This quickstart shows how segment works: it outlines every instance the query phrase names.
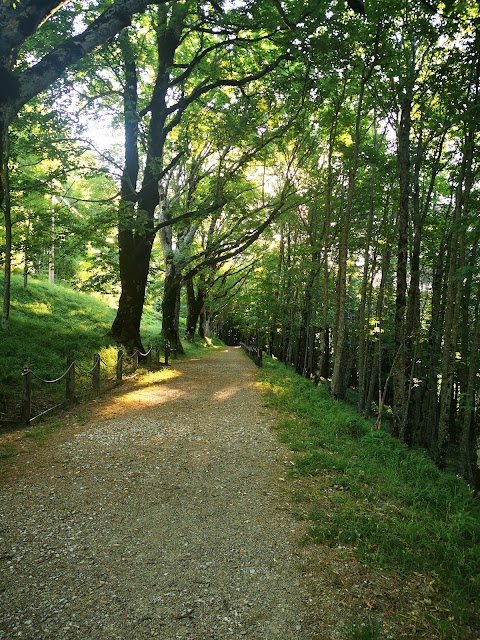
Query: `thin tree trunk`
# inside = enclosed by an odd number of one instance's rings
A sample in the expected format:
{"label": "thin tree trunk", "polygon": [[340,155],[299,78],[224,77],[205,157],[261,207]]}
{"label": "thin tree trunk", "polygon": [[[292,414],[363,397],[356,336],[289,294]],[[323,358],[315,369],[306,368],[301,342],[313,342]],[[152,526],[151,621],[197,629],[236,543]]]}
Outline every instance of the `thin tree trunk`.
{"label": "thin tree trunk", "polygon": [[394,433],[402,439],[405,439],[406,417],[406,365],[405,322],[407,283],[408,235],[409,213],[410,167],[410,139],[412,99],[408,94],[401,102],[401,117],[398,135],[398,163],[400,182],[399,188],[400,192],[397,227],[398,234],[395,315],[395,366],[393,372],[394,405],[393,409]]}
{"label": "thin tree trunk", "polygon": [[470,349],[466,383],[463,402],[463,421],[460,439],[460,474],[469,482],[473,482],[475,478],[475,452],[474,443],[475,435],[474,431],[475,413],[474,402],[475,404],[476,380],[479,369],[478,362],[478,352],[480,344],[480,324],[479,301],[477,296],[472,339],[470,345]]}
{"label": "thin tree trunk", "polygon": [[381,365],[382,359],[381,338],[383,330],[383,322],[384,304],[390,270],[390,266],[392,250],[388,231],[391,225],[388,219],[389,195],[385,204],[385,211],[382,226],[387,228],[386,240],[381,259],[381,278],[377,296],[375,315],[376,320],[375,329],[377,338],[375,342],[373,351],[370,381],[368,388],[368,392],[364,408],[364,415],[368,415],[376,390],[380,398],[382,387],[382,369]]}
{"label": "thin tree trunk", "polygon": [[346,300],[347,296],[346,285],[347,260],[348,252],[348,242],[350,230],[350,221],[353,204],[353,200],[360,145],[360,133],[361,119],[366,78],[365,72],[361,80],[357,106],[354,140],[353,156],[348,177],[347,199],[342,218],[339,242],[336,303],[336,318],[334,340],[334,361],[331,386],[331,393],[336,398],[343,400],[348,382],[345,378],[345,350],[346,328]]}
{"label": "thin tree trunk", "polygon": [[[369,213],[365,241],[363,256],[363,268],[361,290],[361,297],[359,305],[358,320],[358,409],[361,413],[365,409],[366,395],[367,342],[368,328],[366,322],[366,315],[367,290],[369,279],[370,253],[370,248],[372,237],[375,207],[374,206],[374,196],[376,180],[376,167],[374,166],[370,183]],[[374,153],[377,145],[376,123],[374,121]]]}
{"label": "thin tree trunk", "polygon": [[2,184],[2,189],[3,203],[5,227],[5,251],[4,274],[3,303],[2,320],[1,324],[2,330],[8,330],[9,326],[11,295],[11,268],[12,246],[12,225],[9,176],[9,143],[8,130],[6,127],[0,131],[0,149]]}
{"label": "thin tree trunk", "polygon": [[200,316],[205,303],[205,292],[201,282],[198,283],[197,288],[197,294],[195,294],[195,289],[193,279],[189,278],[185,283],[186,300],[187,304],[186,325],[186,329],[185,336],[186,340],[192,343],[194,342],[195,334]]}
{"label": "thin tree trunk", "polygon": [[324,210],[325,211],[322,238],[323,253],[322,258],[322,302],[320,326],[319,352],[316,366],[315,381],[315,385],[319,382],[321,377],[328,379],[330,372],[330,330],[327,323],[329,304],[329,284],[330,272],[328,260],[331,243],[331,225],[333,182],[333,155],[337,134],[339,115],[342,104],[345,96],[346,82],[343,85],[342,92],[336,105],[336,109],[330,126],[328,146],[326,186]]}
{"label": "thin tree trunk", "polygon": [[436,447],[436,434],[438,415],[438,374],[441,357],[441,342],[443,330],[444,307],[442,300],[443,283],[445,271],[445,259],[444,255],[445,243],[441,242],[438,261],[433,270],[430,321],[428,340],[428,359],[425,372],[426,384],[421,400],[421,417],[419,430],[415,437],[415,444],[426,447],[433,453]]}
{"label": "thin tree trunk", "polygon": [[372,56],[368,64],[364,65],[360,81],[355,123],[354,136],[353,155],[348,176],[347,199],[340,231],[335,322],[334,343],[334,361],[331,386],[332,396],[343,399],[348,382],[345,378],[344,366],[345,362],[346,316],[346,277],[349,235],[350,231],[350,222],[358,163],[360,146],[360,131],[365,89],[375,67],[381,31],[381,24],[379,20],[377,26]]}
{"label": "thin tree trunk", "polygon": [[470,193],[474,178],[472,167],[474,155],[474,135],[472,131],[466,131],[465,138],[463,156],[455,198],[455,207],[451,233],[450,256],[447,284],[447,293],[444,330],[439,409],[438,434],[436,462],[440,469],[445,469],[448,446],[450,438],[450,426],[451,396],[454,380],[455,362],[461,305],[464,285],[457,277],[457,271],[462,267],[465,253],[465,229],[460,228],[459,222],[464,215],[467,208]]}
{"label": "thin tree trunk", "polygon": [[278,354],[276,348],[276,335],[277,321],[279,310],[282,276],[284,265],[284,223],[281,219],[280,226],[279,257],[276,272],[276,284],[274,292],[274,303],[270,319],[269,320],[269,355],[272,356],[274,355],[278,357],[281,353],[281,346],[279,347]]}
{"label": "thin tree trunk", "polygon": [[309,363],[311,360],[311,347],[312,315],[314,314],[316,286],[318,275],[318,263],[319,255],[315,250],[313,253],[305,287],[305,292],[302,304],[299,335],[299,344],[298,355],[296,365],[296,372],[305,377],[310,377],[311,373],[311,367]]}

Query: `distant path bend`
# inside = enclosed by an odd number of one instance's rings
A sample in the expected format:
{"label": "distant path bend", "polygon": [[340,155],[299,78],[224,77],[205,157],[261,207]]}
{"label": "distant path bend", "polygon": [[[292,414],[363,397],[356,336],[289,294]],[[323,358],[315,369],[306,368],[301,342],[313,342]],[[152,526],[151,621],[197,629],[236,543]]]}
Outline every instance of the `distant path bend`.
{"label": "distant path bend", "polygon": [[238,348],[219,349],[208,356],[174,363],[176,376],[167,382],[137,388],[101,402],[86,426],[70,425],[47,445],[18,457],[2,484],[0,500],[0,638],[100,640],[157,638],[195,640],[241,638],[252,640],[291,640],[313,638],[306,621],[309,598],[302,583],[294,544],[296,524],[280,487],[288,453],[269,430],[271,419],[255,386],[255,367]]}

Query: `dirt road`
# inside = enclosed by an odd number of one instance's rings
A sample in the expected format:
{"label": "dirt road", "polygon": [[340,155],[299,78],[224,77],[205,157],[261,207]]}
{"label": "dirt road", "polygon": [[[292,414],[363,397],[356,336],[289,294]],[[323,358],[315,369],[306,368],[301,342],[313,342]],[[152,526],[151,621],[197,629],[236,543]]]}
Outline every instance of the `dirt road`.
{"label": "dirt road", "polygon": [[255,385],[256,368],[238,348],[221,349],[200,359],[177,362],[169,380],[119,393],[112,399],[101,401],[82,426],[71,424],[41,447],[36,447],[8,463],[0,495],[0,638],[136,640],[155,637],[165,639],[210,639],[289,640],[315,637],[307,622],[311,601],[303,585],[295,545],[297,523],[290,514],[281,479],[289,462],[289,454],[270,431],[272,420]]}

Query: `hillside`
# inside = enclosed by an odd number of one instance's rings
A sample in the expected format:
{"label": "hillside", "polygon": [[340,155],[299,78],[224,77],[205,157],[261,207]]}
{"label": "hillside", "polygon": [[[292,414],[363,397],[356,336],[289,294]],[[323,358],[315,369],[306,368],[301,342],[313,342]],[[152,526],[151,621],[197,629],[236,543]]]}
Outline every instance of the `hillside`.
{"label": "hillside", "polygon": [[0,378],[2,386],[16,381],[23,365],[27,364],[42,377],[58,374],[63,368],[67,355],[73,354],[81,360],[88,359],[97,350],[111,343],[106,335],[114,317],[114,309],[104,302],[94,297],[73,291],[62,285],[52,285],[44,280],[31,280],[27,288],[23,288],[20,277],[13,276],[12,281],[12,305],[9,332],[2,334],[2,351],[0,355]]}
{"label": "hillside", "polygon": [[[114,342],[109,338],[108,333],[116,311],[107,301],[74,291],[63,285],[51,285],[47,281],[31,279],[27,288],[23,288],[21,276],[12,276],[12,299],[9,331],[1,333],[0,368],[0,413],[11,414],[19,402],[22,369],[26,363],[38,377],[45,379],[55,379],[65,371],[67,356],[73,355],[77,363],[85,369],[90,368],[94,353],[100,352],[103,358],[113,362],[115,357]],[[151,311],[145,311],[145,338],[147,342],[153,338],[153,317]],[[42,386],[41,395],[52,393],[51,389]],[[160,327],[157,317],[155,324],[158,334]],[[42,385],[34,380],[38,387]]]}

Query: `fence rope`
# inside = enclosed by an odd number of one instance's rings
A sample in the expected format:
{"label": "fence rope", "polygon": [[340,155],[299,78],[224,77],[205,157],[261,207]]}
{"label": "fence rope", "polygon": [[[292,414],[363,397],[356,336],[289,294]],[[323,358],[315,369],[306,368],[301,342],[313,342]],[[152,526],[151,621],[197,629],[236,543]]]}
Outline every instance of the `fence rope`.
{"label": "fence rope", "polygon": [[[116,366],[114,365],[110,365],[106,362],[100,357],[100,362],[102,363],[108,368],[112,370],[115,370]],[[93,372],[93,369],[92,370]]]}
{"label": "fence rope", "polygon": [[46,380],[40,377],[34,373],[31,369],[27,369],[22,372],[22,376],[24,376],[28,374],[29,373],[35,378],[40,381],[44,383],[49,384],[55,383],[61,381],[69,372],[75,365],[75,362],[73,361],[64,373],[59,377],[53,380]]}
{"label": "fence rope", "polygon": [[[34,378],[42,383],[49,384],[57,383],[64,379],[73,370],[71,377],[67,379],[67,385],[66,392],[67,404],[76,401],[75,392],[75,378],[74,373],[76,368],[80,374],[86,375],[94,373],[93,380],[93,384],[94,390],[99,391],[100,383],[100,363],[103,363],[108,369],[117,370],[117,381],[122,379],[122,366],[118,372],[119,365],[126,357],[124,350],[117,350],[118,357],[117,364],[112,366],[103,360],[99,354],[95,354],[94,364],[92,368],[86,368],[79,366],[71,356],[67,359],[67,364],[70,362],[65,372],[58,377],[52,380],[44,379],[33,372],[29,366],[25,366],[22,371],[23,385],[23,391],[21,407],[21,422],[28,424],[44,415],[61,406],[65,406],[65,403],[58,404],[44,411],[36,416],[31,417],[32,397],[31,378]],[[154,350],[159,356],[160,348],[157,344],[154,348],[152,344],[146,353],[136,350],[129,359],[136,360],[135,365],[138,365],[138,357],[146,358],[151,355]],[[148,366],[151,368],[152,363],[150,358]]]}
{"label": "fence rope", "polygon": [[134,354],[137,354],[142,357],[145,357],[149,355],[152,351],[153,347],[149,347],[151,348],[145,353],[143,353],[137,350],[132,354],[132,357],[136,355]]}

